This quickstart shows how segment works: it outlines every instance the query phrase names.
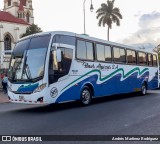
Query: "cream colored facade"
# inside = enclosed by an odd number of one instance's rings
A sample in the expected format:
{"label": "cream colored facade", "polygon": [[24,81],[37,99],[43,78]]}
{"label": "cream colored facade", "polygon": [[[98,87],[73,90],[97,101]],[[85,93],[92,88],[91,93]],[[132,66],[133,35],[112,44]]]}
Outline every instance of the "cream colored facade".
{"label": "cream colored facade", "polygon": [[29,15],[29,19],[28,23],[30,24],[34,23],[33,9],[32,6],[32,0],[22,0],[22,1],[26,1],[26,5],[23,5],[23,11],[21,10],[19,10],[20,2],[21,0],[11,0],[11,4],[9,7],[8,2],[8,0],[4,0],[4,11],[7,12],[11,13],[13,15],[18,18],[18,13],[24,13],[24,17],[21,18],[26,21],[27,21],[27,14]]}
{"label": "cream colored facade", "polygon": [[29,25],[15,24],[7,22],[0,22],[0,48],[1,56],[2,56],[4,57],[0,59],[2,60],[3,58],[3,62],[1,62],[1,68],[8,68],[9,64],[9,60],[10,56],[9,54],[5,54],[4,51],[5,51],[4,44],[4,39],[6,35],[9,35],[11,38],[11,51],[14,48],[15,44],[19,38],[20,38],[23,33],[25,33],[26,29],[28,26]]}
{"label": "cream colored facade", "polygon": [[[26,1],[26,5],[22,5],[24,6],[22,7],[20,0],[10,0],[11,4],[11,5],[8,4],[9,0],[4,0],[4,7],[3,11],[0,11],[3,17],[3,13],[7,15],[7,13],[11,14],[15,17],[15,21],[14,18],[12,23],[12,20],[5,19],[6,16],[4,16],[4,19],[0,18],[0,68],[5,68],[5,69],[9,67],[10,54],[9,53],[5,53],[5,51],[12,51],[14,47],[16,42],[18,41],[22,34],[26,32],[26,28],[30,26],[29,25],[34,23],[33,11],[32,4],[32,0],[23,0]],[[10,39],[11,43],[9,46],[12,48],[8,48],[11,50],[6,49],[6,40]],[[19,22],[18,20],[20,19],[21,21]],[[20,6],[21,4],[21,8]],[[23,22],[24,20],[24,24]]]}

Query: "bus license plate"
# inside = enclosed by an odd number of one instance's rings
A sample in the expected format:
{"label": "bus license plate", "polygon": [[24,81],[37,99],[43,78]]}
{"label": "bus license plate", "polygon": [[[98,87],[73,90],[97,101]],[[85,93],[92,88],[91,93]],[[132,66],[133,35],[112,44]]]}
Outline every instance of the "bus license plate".
{"label": "bus license plate", "polygon": [[24,96],[19,96],[19,100],[24,100]]}

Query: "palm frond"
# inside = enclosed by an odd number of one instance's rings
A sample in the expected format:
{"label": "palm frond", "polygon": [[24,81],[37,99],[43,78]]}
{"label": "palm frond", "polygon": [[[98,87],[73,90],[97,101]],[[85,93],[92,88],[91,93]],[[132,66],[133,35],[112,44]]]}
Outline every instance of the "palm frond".
{"label": "palm frond", "polygon": [[112,15],[112,20],[115,24],[116,23],[117,26],[120,26],[120,21],[118,17],[114,15]]}
{"label": "palm frond", "polygon": [[96,18],[98,19],[100,17],[105,15],[105,13],[103,12],[101,12],[97,14]]}
{"label": "palm frond", "polygon": [[112,13],[120,19],[122,19],[123,18],[121,14],[121,13],[115,11],[115,12]]}
{"label": "palm frond", "polygon": [[104,17],[101,17],[99,20],[98,25],[101,26],[103,21]]}

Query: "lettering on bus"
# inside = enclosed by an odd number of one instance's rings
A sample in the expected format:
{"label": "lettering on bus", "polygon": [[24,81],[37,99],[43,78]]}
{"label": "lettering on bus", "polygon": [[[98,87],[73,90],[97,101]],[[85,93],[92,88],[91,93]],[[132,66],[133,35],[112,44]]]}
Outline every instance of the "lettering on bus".
{"label": "lettering on bus", "polygon": [[99,63],[97,67],[96,68],[101,70],[105,70],[118,69],[118,65],[114,64],[108,65],[104,65]]}
{"label": "lettering on bus", "polygon": [[97,64],[99,65],[95,68],[102,70],[110,70],[111,69],[111,65],[105,66],[107,65]]}
{"label": "lettering on bus", "polygon": [[83,64],[81,64],[85,67],[83,68],[89,68],[96,69],[94,68],[102,70],[108,70],[106,71],[113,69],[118,69],[118,65],[114,64],[107,65],[99,63],[97,66],[94,64],[90,64],[87,62],[83,62]]}
{"label": "lettering on bus", "polygon": [[95,65],[94,64],[90,64],[86,62],[82,62],[84,63],[82,64],[84,67],[85,68],[95,68]]}

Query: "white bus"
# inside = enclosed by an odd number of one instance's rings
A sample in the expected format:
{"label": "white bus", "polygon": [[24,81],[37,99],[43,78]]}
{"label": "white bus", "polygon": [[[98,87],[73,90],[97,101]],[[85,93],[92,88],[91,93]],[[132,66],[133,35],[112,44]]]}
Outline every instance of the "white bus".
{"label": "white bus", "polygon": [[158,76],[159,71],[158,66],[158,57],[156,53],[134,48],[132,47],[91,37],[85,35],[75,34],[75,33],[55,31],[55,32],[40,33],[26,37],[18,41],[12,53],[9,71],[8,95],[11,102],[20,103],[38,104],[53,103],[58,103],[75,100],[79,100],[82,104],[87,105],[91,102],[92,98],[132,92],[141,92],[142,95],[145,95],[149,89],[155,89],[159,87]]}

